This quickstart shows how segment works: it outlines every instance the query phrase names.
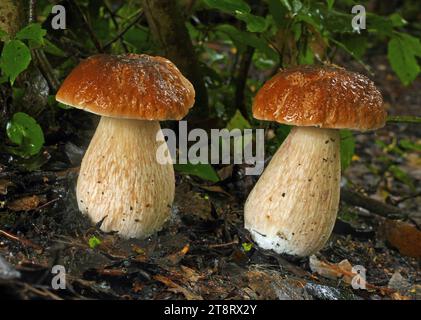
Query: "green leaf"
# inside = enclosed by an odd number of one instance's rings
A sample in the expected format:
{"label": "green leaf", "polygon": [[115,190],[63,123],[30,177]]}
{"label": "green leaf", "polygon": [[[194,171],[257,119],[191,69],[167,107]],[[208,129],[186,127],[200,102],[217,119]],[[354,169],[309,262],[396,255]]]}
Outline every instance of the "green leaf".
{"label": "green leaf", "polygon": [[393,174],[394,177],[398,180],[402,182],[408,186],[412,189],[414,189],[414,185],[412,180],[410,176],[400,168],[399,167],[395,165],[391,165],[388,169],[389,172]]}
{"label": "green leaf", "polygon": [[219,10],[225,13],[230,14],[236,17],[237,19],[245,22],[247,26],[247,30],[251,32],[262,32],[266,30],[268,26],[268,24],[265,18],[251,14],[251,10],[249,5],[245,1],[241,0],[204,0],[205,3],[211,8]]}
{"label": "green leaf", "polygon": [[313,64],[314,62],[314,54],[310,47],[308,46],[307,45],[305,52],[301,51],[299,53],[299,58],[298,56],[299,62],[299,64]]}
{"label": "green leaf", "polygon": [[265,18],[248,13],[247,12],[237,11],[235,14],[236,18],[247,23],[247,30],[251,32],[263,32],[267,29],[268,25],[268,24]]}
{"label": "green leaf", "polygon": [[287,25],[286,24],[288,20],[288,19],[285,18],[288,11],[291,11],[291,7],[288,1],[286,0],[283,1],[279,0],[269,0],[269,11],[273,18],[277,27],[282,28]]}
{"label": "green leaf", "polygon": [[367,25],[367,30],[370,32],[374,32],[380,34],[378,35],[391,36],[394,31],[393,27],[394,29],[393,21],[387,17],[385,17],[370,13],[367,13],[366,17]]}
{"label": "green leaf", "polygon": [[328,8],[330,11],[333,7],[335,1],[333,0],[328,0],[326,1],[327,3]]}
{"label": "green leaf", "polygon": [[363,36],[359,35],[351,35],[345,34],[340,41],[342,43],[346,50],[348,52],[353,56],[358,59],[361,59],[364,54],[366,51],[368,43],[367,42],[367,38]]}
{"label": "green leaf", "polygon": [[394,27],[402,27],[408,24],[408,23],[401,15],[397,13],[393,13],[393,14],[389,16],[390,21],[391,20]]}
{"label": "green leaf", "polygon": [[301,1],[297,0],[292,0],[292,12],[295,14],[299,12],[303,7],[303,5]]}
{"label": "green leaf", "polygon": [[23,157],[27,157],[35,155],[40,151],[44,143],[44,137],[43,132],[41,128],[35,119],[25,113],[19,112],[14,114],[11,120],[7,123],[6,130],[7,135],[10,140],[14,143],[18,145],[18,147],[10,148],[8,149],[13,153]]}
{"label": "green leaf", "polygon": [[249,6],[245,1],[241,0],[204,0],[204,3],[208,5],[211,8],[215,9],[220,10],[225,13],[234,14],[238,11],[243,12],[249,12],[251,11]]}
{"label": "green leaf", "polygon": [[290,4],[288,0],[278,0],[288,11],[292,11],[292,6]]}
{"label": "green leaf", "polygon": [[6,76],[10,81],[12,85],[19,74],[23,71],[28,67],[31,60],[31,54],[29,49],[22,41],[18,40],[11,40],[4,45],[0,59],[0,66]]}
{"label": "green leaf", "polygon": [[421,151],[421,144],[413,142],[407,139],[404,139],[399,142],[399,146],[407,150],[414,151]]}
{"label": "green leaf", "polygon": [[399,33],[399,35],[411,49],[411,50],[415,56],[420,57],[421,57],[421,43],[420,39],[405,33]]}
{"label": "green leaf", "polygon": [[93,236],[89,238],[88,242],[89,246],[91,249],[95,249],[98,245],[100,245],[102,241],[98,238],[95,236]]}
{"label": "green leaf", "polygon": [[355,139],[350,130],[341,130],[340,133],[340,137],[341,139],[340,144],[340,148],[341,168],[343,172],[350,164],[355,151]]}
{"label": "green leaf", "polygon": [[259,50],[263,53],[269,58],[275,61],[278,61],[279,57],[277,53],[271,48],[269,46],[266,40],[263,39],[252,33],[244,31],[241,31],[231,25],[225,24],[216,26],[216,30],[225,34],[230,38],[231,38],[235,45],[239,48],[242,46],[250,46],[255,48]]}
{"label": "green leaf", "polygon": [[15,38],[21,40],[29,40],[36,44],[36,45],[41,46],[44,44],[44,37],[46,34],[46,30],[42,28],[40,24],[36,23],[32,23],[22,29],[16,34]]}
{"label": "green leaf", "polygon": [[44,46],[43,50],[47,53],[55,56],[62,57],[66,57],[66,53],[61,49],[53,43],[48,40],[49,39],[44,39],[45,46]]}
{"label": "green leaf", "polygon": [[136,27],[132,27],[124,34],[123,39],[138,50],[143,51],[147,50],[151,45],[149,40],[148,42],[149,33],[150,32],[146,29]]}
{"label": "green leaf", "polygon": [[174,164],[174,169],[179,172],[184,174],[196,176],[205,180],[207,180],[215,183],[219,181],[220,179],[215,170],[210,164],[204,164],[200,163],[196,164],[186,163],[188,164]]}
{"label": "green leaf", "polygon": [[230,120],[227,125],[227,129],[229,130],[236,129],[244,130],[245,129],[251,128],[251,126],[249,122],[245,119],[239,110],[237,110],[233,117]]}
{"label": "green leaf", "polygon": [[404,85],[408,85],[417,77],[421,70],[415,57],[421,55],[421,49],[419,48],[420,44],[418,39],[411,37],[404,37],[399,35],[393,37],[388,44],[388,59],[390,63],[392,68],[395,72],[401,81]]}

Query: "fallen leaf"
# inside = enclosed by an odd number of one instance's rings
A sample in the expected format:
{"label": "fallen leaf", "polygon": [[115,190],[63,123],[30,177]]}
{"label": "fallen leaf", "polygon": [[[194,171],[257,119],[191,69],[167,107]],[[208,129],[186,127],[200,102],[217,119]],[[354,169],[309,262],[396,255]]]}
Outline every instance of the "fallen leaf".
{"label": "fallen leaf", "polygon": [[36,208],[40,205],[41,201],[40,197],[36,195],[32,195],[34,196],[27,196],[13,201],[8,203],[7,205],[8,209],[12,210],[13,211],[27,211],[32,210]]}
{"label": "fallen leaf", "polygon": [[390,280],[389,279],[388,288],[389,288],[393,289],[402,293],[410,289],[411,285],[400,273],[401,272],[396,271],[392,276]]}
{"label": "fallen leaf", "polygon": [[6,195],[8,191],[8,187],[15,185],[9,180],[4,179],[0,179],[0,194],[2,195]]}
{"label": "fallen leaf", "polygon": [[215,193],[220,193],[225,195],[229,197],[232,197],[232,195],[227,192],[221,187],[216,185],[210,186],[201,185],[200,187],[201,189]]}
{"label": "fallen leaf", "polygon": [[160,259],[160,263],[171,265],[173,266],[178,264],[184,257],[188,252],[190,247],[189,244],[187,244],[179,251],[174,253],[164,257],[165,258]]}
{"label": "fallen leaf", "polygon": [[183,265],[180,265],[180,268],[183,273],[183,275],[189,282],[193,282],[194,283],[203,278],[204,276],[200,274],[200,273],[193,269]]}
{"label": "fallen leaf", "polygon": [[226,179],[231,177],[233,173],[233,169],[234,165],[230,164],[232,165],[225,166],[218,170],[217,173],[220,178],[221,182],[222,181]]}
{"label": "fallen leaf", "polygon": [[313,272],[318,274],[326,278],[334,280],[339,279],[343,279],[346,283],[350,284],[353,277],[357,274],[352,272],[352,266],[347,259],[343,260],[337,264],[328,263],[320,260],[314,255],[312,255],[309,260],[310,264],[310,268]]}
{"label": "fallen leaf", "polygon": [[153,276],[154,279],[162,283],[171,289],[168,291],[170,291],[183,294],[186,299],[189,300],[204,300],[201,296],[196,294],[185,288],[174,282],[170,279],[162,275],[157,274]]}
{"label": "fallen leaf", "polygon": [[394,220],[384,219],[383,223],[379,230],[380,232],[380,236],[384,238],[391,246],[399,250],[399,252],[403,255],[416,258],[421,258],[421,231],[415,226],[411,224],[405,222]]}

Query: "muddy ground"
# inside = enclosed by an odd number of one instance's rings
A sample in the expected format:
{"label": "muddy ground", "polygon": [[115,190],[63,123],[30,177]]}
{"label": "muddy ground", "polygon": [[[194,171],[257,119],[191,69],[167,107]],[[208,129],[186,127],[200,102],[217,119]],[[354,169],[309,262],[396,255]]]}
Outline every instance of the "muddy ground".
{"label": "muddy ground", "polygon": [[[60,128],[51,128],[47,134],[47,147],[38,160],[45,163],[40,170],[28,173],[19,169],[26,164],[1,153],[0,164],[0,297],[27,299],[421,299],[421,211],[421,168],[420,151],[407,143],[421,143],[421,132],[419,124],[393,123],[374,133],[357,134],[356,152],[351,165],[343,174],[343,199],[335,229],[327,245],[316,256],[301,259],[279,255],[258,248],[253,244],[249,234],[243,227],[243,203],[257,178],[244,175],[244,167],[238,165],[219,168],[223,181],[214,186],[194,177],[177,175],[177,191],[172,218],[160,233],[146,240],[120,240],[116,234],[104,234],[78,212],[74,191],[80,160],[95,126],[95,118],[73,109],[60,115]],[[383,93],[390,114],[420,115],[421,95],[421,79],[416,80],[412,86],[403,88],[389,69],[385,56],[372,57],[374,79]],[[54,290],[51,286],[52,276],[51,270],[54,265],[64,265],[67,274],[65,290]],[[353,289],[352,284],[355,275],[352,266],[361,265],[366,269],[366,289]],[[360,65],[353,64],[350,68],[365,72]]]}

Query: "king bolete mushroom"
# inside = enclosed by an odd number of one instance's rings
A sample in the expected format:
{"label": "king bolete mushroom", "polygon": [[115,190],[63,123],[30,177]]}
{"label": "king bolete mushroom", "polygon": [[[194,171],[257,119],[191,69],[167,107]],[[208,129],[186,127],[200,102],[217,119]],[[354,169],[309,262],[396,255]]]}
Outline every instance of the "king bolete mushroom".
{"label": "king bolete mushroom", "polygon": [[253,114],[256,119],[274,121],[295,126],[274,156],[250,194],[245,204],[245,226],[259,246],[265,249],[272,249],[278,253],[285,253],[298,256],[307,256],[319,251],[327,241],[333,228],[338,209],[340,193],[340,140],[339,129],[345,128],[362,131],[373,130],[384,126],[386,118],[382,96],[373,83],[365,76],[331,66],[302,66],[281,71],[263,85],[255,97],[253,104]]}
{"label": "king bolete mushroom", "polygon": [[78,205],[81,211],[89,216],[94,223],[102,221],[101,229],[105,231],[118,231],[123,238],[144,238],[161,229],[164,223],[168,219],[174,196],[175,182],[172,163],[161,164],[157,161],[156,154],[157,149],[167,143],[157,141],[157,137],[162,136],[159,120],[178,120],[185,116],[194,103],[194,89],[190,82],[182,75],[175,65],[165,58],[145,55],[127,54],[118,56],[102,54],[90,57],[80,63],[67,77],[58,92],[56,98],[59,102],[100,115],[101,119],[82,161],[76,189]]}

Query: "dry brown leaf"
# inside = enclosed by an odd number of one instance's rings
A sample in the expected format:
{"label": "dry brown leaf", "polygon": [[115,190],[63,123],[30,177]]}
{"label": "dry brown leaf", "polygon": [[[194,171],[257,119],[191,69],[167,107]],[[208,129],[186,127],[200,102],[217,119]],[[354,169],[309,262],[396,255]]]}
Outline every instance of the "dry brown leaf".
{"label": "dry brown leaf", "polygon": [[310,268],[313,272],[318,274],[326,278],[334,280],[339,279],[343,279],[346,283],[350,284],[353,278],[356,274],[352,272],[352,266],[347,259],[343,260],[337,264],[330,263],[319,260],[316,256],[312,255],[309,260],[310,260]]}
{"label": "dry brown leaf", "polygon": [[6,195],[8,191],[8,187],[15,185],[9,180],[4,179],[0,179],[0,194],[2,195]]}
{"label": "dry brown leaf", "polygon": [[189,282],[193,282],[194,283],[203,278],[204,276],[200,274],[200,273],[193,269],[183,265],[180,265],[180,268],[183,273],[183,275]]}
{"label": "dry brown leaf", "polygon": [[385,219],[383,224],[380,230],[382,235],[387,242],[393,247],[399,250],[402,255],[404,255],[416,258],[421,258],[421,231],[415,226],[411,224],[405,222],[393,220]]}
{"label": "dry brown leaf", "polygon": [[32,195],[34,196],[27,196],[13,201],[8,203],[7,205],[8,209],[12,210],[13,211],[27,211],[32,210],[36,208],[40,205],[41,201],[40,197],[36,195]]}
{"label": "dry brown leaf", "polygon": [[154,279],[162,283],[171,289],[168,291],[170,291],[183,294],[186,299],[189,300],[204,300],[201,296],[196,294],[172,281],[172,280],[162,275],[157,275],[153,276]]}
{"label": "dry brown leaf", "polygon": [[184,257],[188,252],[190,247],[189,244],[186,244],[180,251],[176,252],[165,257],[161,259],[160,260],[161,263],[172,265],[177,265]]}

